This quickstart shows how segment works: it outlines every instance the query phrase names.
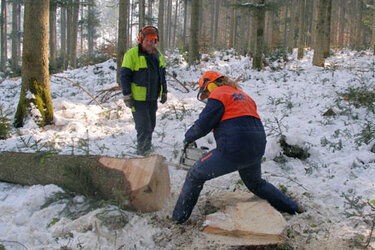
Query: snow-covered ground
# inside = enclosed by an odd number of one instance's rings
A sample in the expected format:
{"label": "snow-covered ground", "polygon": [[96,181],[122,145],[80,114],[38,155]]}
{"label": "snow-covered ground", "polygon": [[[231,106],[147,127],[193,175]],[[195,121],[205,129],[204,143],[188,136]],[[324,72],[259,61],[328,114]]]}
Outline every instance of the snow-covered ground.
{"label": "snow-covered ground", "polygon": [[[234,79],[241,76],[241,85],[246,93],[254,99],[268,135],[268,141],[263,168],[263,177],[302,203],[308,212],[292,216],[283,214],[289,224],[284,233],[287,243],[296,249],[360,249],[370,237],[371,221],[374,222],[375,212],[370,206],[375,204],[375,154],[370,152],[375,140],[375,111],[356,106],[339,93],[362,87],[374,92],[375,80],[374,69],[375,57],[368,52],[359,53],[348,51],[338,53],[327,60],[325,69],[312,66],[312,52],[308,52],[302,60],[298,61],[295,54],[289,56],[290,62],[276,63],[260,72],[252,70],[250,58],[233,55],[233,51],[221,51],[211,55],[205,55],[207,60],[196,67],[190,69],[178,54],[168,55],[168,72],[177,74],[177,80],[187,83],[197,82],[202,73],[208,70],[216,70]],[[205,201],[213,195],[237,189],[247,190],[241,183],[237,172],[207,182],[189,222],[183,226],[175,226],[169,219],[187,172],[170,166],[171,186],[171,195],[164,209],[154,213],[135,213],[121,210],[114,206],[69,193],[54,185],[23,186],[0,182],[0,245],[8,249],[58,249],[62,247],[74,249],[161,249],[192,248],[203,249],[210,245],[216,249],[215,243],[206,241],[201,231],[205,213]],[[135,152],[136,135],[130,110],[126,108],[119,95],[102,104],[103,109],[84,92],[62,77],[68,78],[77,83],[95,96],[97,91],[115,86],[115,63],[111,60],[104,63],[64,72],[51,77],[51,91],[54,105],[55,125],[40,129],[30,120],[22,129],[12,129],[10,139],[0,141],[0,151],[12,151],[33,152],[39,150],[57,150],[61,154],[86,154],[122,157]],[[169,91],[167,103],[158,107],[157,124],[153,137],[154,153],[164,155],[168,161],[177,162],[185,132],[198,116],[204,105],[196,100],[196,92],[188,83],[189,94],[172,78],[168,78]],[[12,120],[18,101],[22,79],[7,79],[0,84],[0,106],[6,117]],[[281,133],[285,135],[288,143],[309,149],[310,158],[303,160],[287,157],[280,157],[282,150],[278,142]],[[199,146],[216,147],[211,134],[197,141]],[[365,136],[364,132],[373,136],[366,143],[360,142]],[[375,242],[373,238],[368,248],[375,249]],[[323,115],[330,110],[336,114],[331,116]]]}

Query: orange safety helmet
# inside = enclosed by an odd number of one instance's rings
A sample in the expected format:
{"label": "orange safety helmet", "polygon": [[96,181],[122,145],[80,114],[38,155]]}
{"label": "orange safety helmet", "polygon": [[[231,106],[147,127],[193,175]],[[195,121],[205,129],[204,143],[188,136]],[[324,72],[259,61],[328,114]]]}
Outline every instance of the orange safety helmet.
{"label": "orange safety helmet", "polygon": [[[211,92],[212,90],[210,89],[213,89],[209,87],[210,83],[211,83],[219,79],[220,78],[224,77],[223,75],[215,71],[206,71],[201,77],[199,81],[199,90],[197,95],[197,99],[201,101],[207,98],[208,97],[207,92],[207,91]],[[217,86],[214,83],[215,87]]]}
{"label": "orange safety helmet", "polygon": [[147,25],[141,29],[139,33],[139,43],[142,44],[142,43],[145,38],[150,39],[154,39],[156,40],[156,44],[159,40],[158,29],[156,27],[149,25]]}

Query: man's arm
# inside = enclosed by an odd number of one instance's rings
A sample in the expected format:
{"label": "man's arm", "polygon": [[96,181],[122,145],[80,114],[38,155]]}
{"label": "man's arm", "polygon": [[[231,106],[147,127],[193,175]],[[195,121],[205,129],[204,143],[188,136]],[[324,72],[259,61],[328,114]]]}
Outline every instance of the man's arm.
{"label": "man's arm", "polygon": [[128,68],[124,67],[122,67],[120,71],[120,79],[122,90],[123,95],[125,96],[131,94],[131,81],[133,72]]}
{"label": "man's arm", "polygon": [[214,99],[209,99],[205,107],[199,116],[198,120],[196,120],[193,126],[189,128],[185,135],[185,140],[190,143],[208,134],[220,121],[224,113],[225,109],[223,104],[221,101]]}
{"label": "man's arm", "polygon": [[133,62],[130,51],[128,51],[124,54],[122,66],[120,70],[120,79],[122,90],[123,95],[125,96],[131,94],[131,84],[133,73],[132,68]]}

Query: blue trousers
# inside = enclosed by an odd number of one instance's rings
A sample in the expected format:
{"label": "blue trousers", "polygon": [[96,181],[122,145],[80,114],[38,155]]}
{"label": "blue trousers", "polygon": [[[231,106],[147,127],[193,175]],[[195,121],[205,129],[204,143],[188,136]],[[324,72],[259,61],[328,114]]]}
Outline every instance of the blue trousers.
{"label": "blue trousers", "polygon": [[154,130],[156,123],[157,101],[134,101],[132,112],[133,117],[135,122],[135,128],[137,132],[137,154],[142,155],[146,154],[151,148],[152,134]]}
{"label": "blue trousers", "polygon": [[190,216],[205,182],[211,179],[236,171],[239,171],[240,176],[247,188],[253,193],[259,197],[266,200],[279,211],[294,214],[298,209],[298,205],[274,186],[261,178],[261,157],[255,157],[252,161],[234,162],[224,157],[216,148],[200,159],[188,172],[181,192],[173,212],[172,219],[180,224],[186,221]]}

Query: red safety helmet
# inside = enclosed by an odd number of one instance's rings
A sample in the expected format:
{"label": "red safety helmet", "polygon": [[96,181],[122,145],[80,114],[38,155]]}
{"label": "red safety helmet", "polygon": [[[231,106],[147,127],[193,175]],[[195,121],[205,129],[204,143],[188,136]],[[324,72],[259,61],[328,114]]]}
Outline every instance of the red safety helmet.
{"label": "red safety helmet", "polygon": [[139,43],[142,44],[142,43],[145,38],[150,39],[154,39],[156,40],[156,44],[159,40],[158,29],[156,27],[149,25],[147,25],[141,29],[139,33]]}
{"label": "red safety helmet", "polygon": [[197,95],[197,99],[201,101],[207,98],[208,98],[207,91],[209,84],[219,79],[220,78],[224,77],[223,75],[215,71],[206,71],[201,77],[199,81],[199,90]]}

